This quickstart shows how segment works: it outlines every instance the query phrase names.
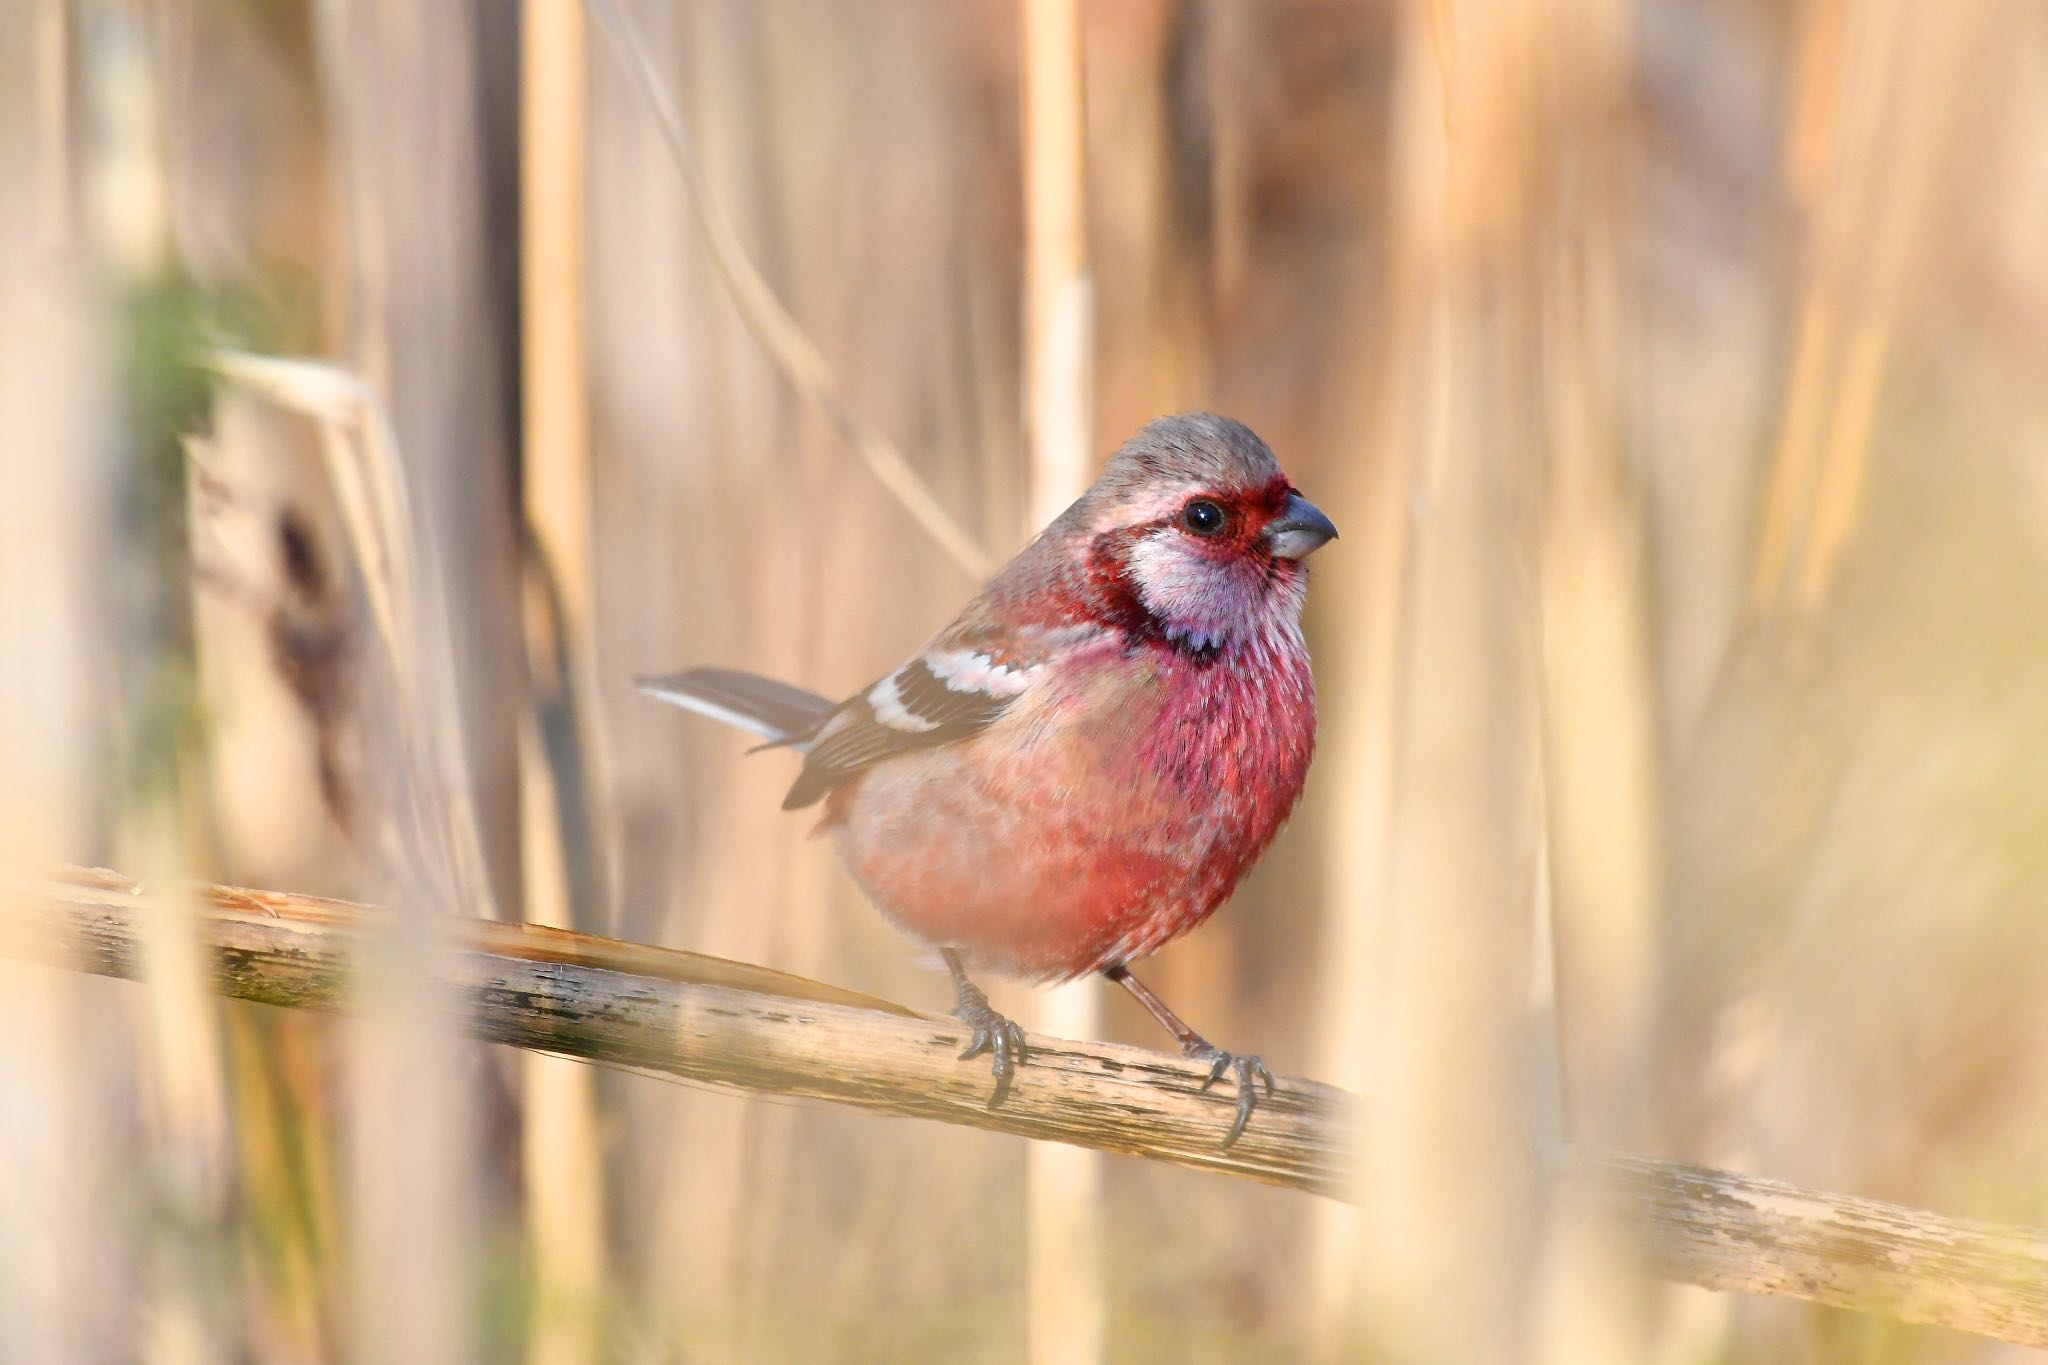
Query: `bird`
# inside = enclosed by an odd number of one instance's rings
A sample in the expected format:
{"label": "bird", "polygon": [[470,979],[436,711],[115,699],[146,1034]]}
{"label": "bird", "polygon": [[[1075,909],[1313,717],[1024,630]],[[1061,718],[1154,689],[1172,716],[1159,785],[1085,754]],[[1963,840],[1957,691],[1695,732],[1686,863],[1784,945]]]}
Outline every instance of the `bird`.
{"label": "bird", "polygon": [[1205,921],[1265,852],[1300,798],[1315,744],[1316,693],[1301,625],[1309,555],[1337,536],[1337,527],[1289,481],[1268,445],[1239,421],[1194,411],[1151,421],[1112,454],[1095,483],[1010,561],[920,651],[843,701],[749,672],[709,667],[635,679],[642,691],[752,734],[803,759],[783,808],[823,807],[818,827],[867,898],[902,931],[937,949],[953,981],[957,1016],[972,1030],[962,1061],[988,1053],[999,1106],[1025,1053],[1022,1029],[993,1008],[970,974],[990,972],[1046,985],[1098,973],[1126,989],[1171,1033],[1184,1055],[1210,1066],[1204,1092],[1230,1073],[1238,1095],[1224,1147],[1239,1138],[1273,1075],[1260,1058],[1216,1048],[1130,972],[1132,964]]}

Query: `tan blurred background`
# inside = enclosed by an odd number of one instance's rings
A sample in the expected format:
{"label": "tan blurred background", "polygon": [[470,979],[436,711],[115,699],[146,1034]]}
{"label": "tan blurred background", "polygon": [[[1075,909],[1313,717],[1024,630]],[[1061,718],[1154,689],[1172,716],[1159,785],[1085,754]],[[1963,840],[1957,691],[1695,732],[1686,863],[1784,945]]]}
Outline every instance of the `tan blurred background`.
{"label": "tan blurred background", "polygon": [[[1865,1316],[1655,1287],[1531,1171],[1529,1145],[1557,1135],[2006,1222],[2048,1223],[2048,92],[2048,10],[2027,0],[1502,0],[684,0],[576,6],[566,0],[9,0],[0,37],[0,854],[388,901],[420,912],[360,972],[364,1017],[344,1024],[211,1001],[174,912],[141,988],[0,964],[0,1314],[18,1359],[1989,1361],[1996,1345]],[[847,441],[840,415],[900,449],[924,494],[997,561],[1144,419],[1195,406],[1247,420],[1345,534],[1318,559],[1307,624],[1324,709],[1320,755],[1297,819],[1234,902],[1146,978],[1212,1038],[1370,1096],[1358,1208],[1114,1157],[1029,1161],[1021,1140],[731,1095],[454,1042],[433,1025],[437,913],[525,918],[740,958],[940,1009],[948,989],[778,807],[790,763],[633,693],[634,672],[720,662],[841,693],[893,666],[976,586]],[[997,1003],[1154,1047],[1164,1039],[1126,1000],[997,991]],[[791,380],[800,347],[815,346],[836,401]]]}

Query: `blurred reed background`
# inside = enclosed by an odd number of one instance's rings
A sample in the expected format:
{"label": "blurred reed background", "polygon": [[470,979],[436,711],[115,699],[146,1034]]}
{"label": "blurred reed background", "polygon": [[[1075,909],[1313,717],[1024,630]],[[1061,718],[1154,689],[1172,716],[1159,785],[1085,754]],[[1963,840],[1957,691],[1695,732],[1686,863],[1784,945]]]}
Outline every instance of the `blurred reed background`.
{"label": "blurred reed background", "polygon": [[[1686,1158],[2003,1222],[2048,1224],[2048,629],[2048,10],[2026,0],[1517,0],[631,1],[625,54],[570,0],[10,0],[0,29],[0,856],[104,863],[147,878],[163,913],[144,988],[0,962],[12,1026],[0,1031],[0,1356],[58,1359],[1995,1361],[2001,1347],[1886,1320],[1644,1284],[1617,1236],[1532,1180],[1531,1136]],[[1300,815],[1236,901],[1147,978],[1213,1038],[1371,1096],[1358,1209],[1130,1160],[1028,1154],[1018,1139],[728,1095],[455,1042],[435,1026],[437,919],[528,918],[759,962],[936,1009],[948,991],[777,807],[790,765],[633,694],[633,672],[716,661],[849,691],[900,660],[975,587],[962,559],[1001,559],[1142,420],[1199,405],[1248,420],[1346,534],[1317,560],[1308,626],[1323,702],[1323,745]],[[384,901],[417,909],[363,965],[361,1018],[341,1023],[211,1000],[173,888],[182,875]],[[1157,1046],[1151,1022],[1086,988],[1047,1015]],[[874,471],[886,441],[960,537],[943,547]],[[686,166],[638,77],[651,77],[689,141]]]}

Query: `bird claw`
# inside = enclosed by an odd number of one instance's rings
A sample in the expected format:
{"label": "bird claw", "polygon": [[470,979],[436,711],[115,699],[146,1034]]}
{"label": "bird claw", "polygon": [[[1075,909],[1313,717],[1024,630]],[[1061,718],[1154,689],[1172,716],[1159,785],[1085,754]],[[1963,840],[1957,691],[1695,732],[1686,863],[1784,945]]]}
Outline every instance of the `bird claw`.
{"label": "bird claw", "polygon": [[988,1107],[993,1109],[999,1106],[1008,1093],[1016,1067],[1026,1056],[1024,1032],[1018,1024],[991,1008],[978,989],[971,998],[964,995],[953,1014],[972,1029],[969,1046],[959,1056],[959,1060],[969,1060],[985,1052],[991,1055],[995,1087]]}
{"label": "bird claw", "polygon": [[1234,1120],[1221,1145],[1225,1150],[1233,1145],[1243,1132],[1256,1106],[1258,1086],[1262,1085],[1269,1099],[1275,1092],[1275,1083],[1271,1071],[1258,1056],[1233,1054],[1205,1042],[1187,1048],[1187,1055],[1196,1060],[1210,1062],[1210,1072],[1200,1088],[1205,1093],[1227,1073],[1234,1073],[1239,1087]]}

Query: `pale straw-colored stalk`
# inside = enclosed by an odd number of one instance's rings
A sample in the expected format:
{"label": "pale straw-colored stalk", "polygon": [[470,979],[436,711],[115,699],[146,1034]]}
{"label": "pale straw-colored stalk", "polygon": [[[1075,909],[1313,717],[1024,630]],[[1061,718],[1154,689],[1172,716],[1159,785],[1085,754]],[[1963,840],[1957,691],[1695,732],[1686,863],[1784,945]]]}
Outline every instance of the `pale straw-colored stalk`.
{"label": "pale straw-colored stalk", "polygon": [[738,235],[713,195],[684,119],[629,16],[614,0],[583,0],[619,62],[660,127],[689,191],[689,202],[716,269],[748,327],[798,394],[820,411],[875,478],[936,545],[970,578],[984,578],[996,563],[980,540],[965,529],[895,444],[861,414],[847,398],[828,361],[756,269]]}
{"label": "pale straw-colored stalk", "polygon": [[[571,866],[601,862],[599,847],[569,848],[572,838],[599,845],[606,822],[592,798],[605,790],[591,699],[595,687],[592,478],[585,275],[588,116],[586,19],[580,6],[560,0],[525,0],[522,44],[523,491],[529,540],[524,567],[528,676],[520,713],[521,880],[526,921],[567,929],[592,926],[601,904],[575,905]],[[534,1055],[525,1058],[524,1181],[537,1306],[527,1359],[535,1365],[587,1365],[602,1358],[599,1310],[606,1278],[606,1194],[595,1079],[590,1068],[562,1058]],[[572,752],[560,767],[550,764],[543,708],[573,734]],[[590,813],[577,829],[570,826],[564,808]]]}
{"label": "pale straw-colored stalk", "polygon": [[[1087,258],[1085,133],[1079,0],[1022,0],[1025,247],[1025,385],[1030,461],[1030,526],[1035,529],[1056,517],[1091,482],[1091,300]],[[1027,1351],[1037,1365],[1086,1365],[1104,1358],[1106,1325],[1103,1164],[1094,1153],[1037,1143],[1027,1152]],[[1100,984],[1091,978],[1045,993],[1036,1002],[1036,1024],[1046,1032],[1069,1037],[1095,1037],[1101,1025]]]}

